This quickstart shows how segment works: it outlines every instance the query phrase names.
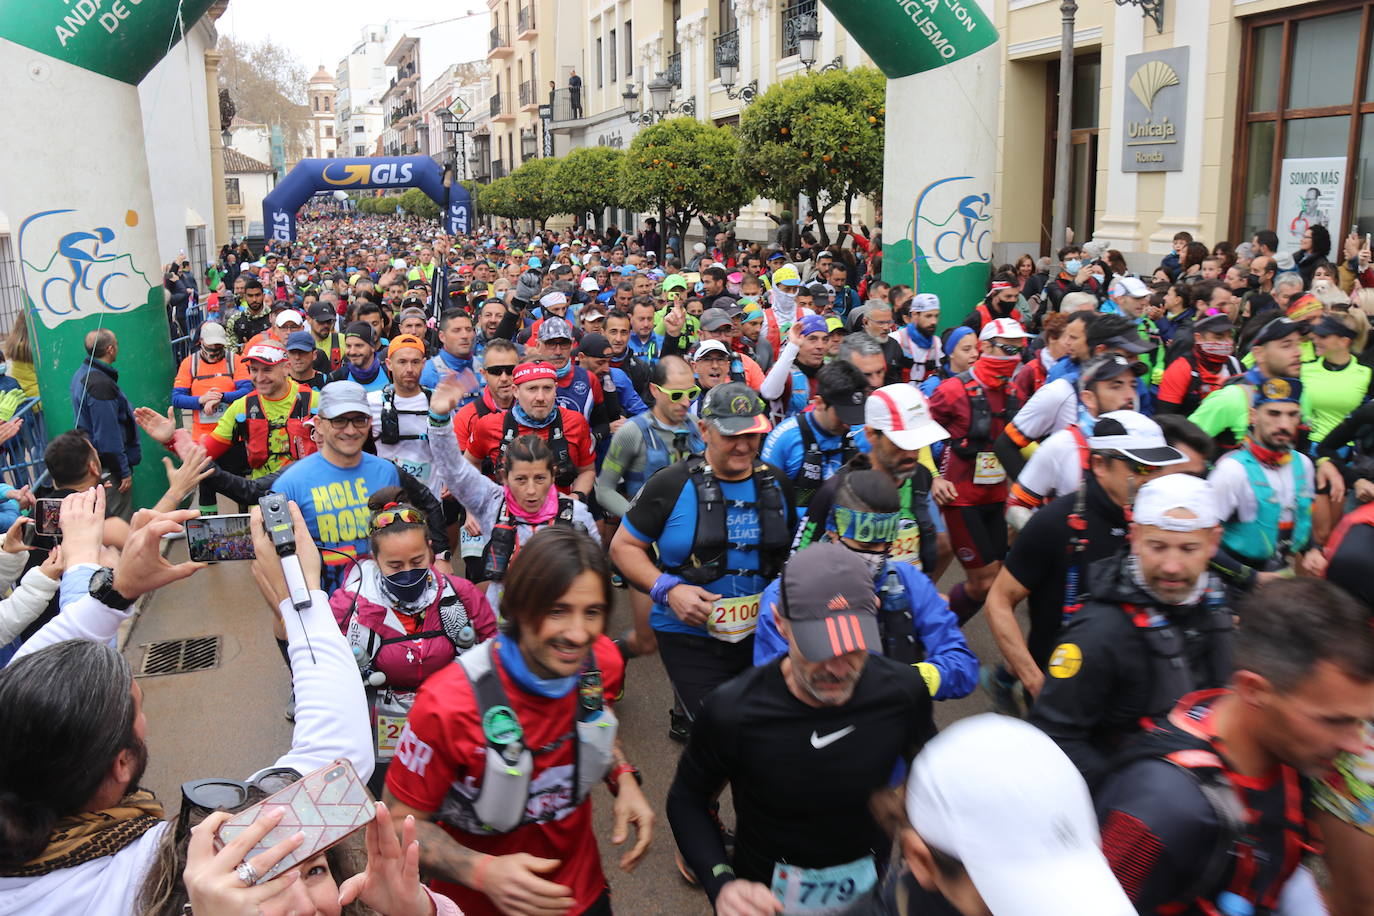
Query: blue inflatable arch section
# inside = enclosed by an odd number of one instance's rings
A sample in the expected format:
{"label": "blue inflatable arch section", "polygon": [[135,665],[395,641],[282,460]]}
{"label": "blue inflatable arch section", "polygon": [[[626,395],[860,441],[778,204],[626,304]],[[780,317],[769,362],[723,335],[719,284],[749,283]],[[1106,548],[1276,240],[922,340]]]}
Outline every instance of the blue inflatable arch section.
{"label": "blue inflatable arch section", "polygon": [[443,168],[430,157],[417,155],[400,157],[302,159],[292,170],[263,200],[265,234],[272,240],[286,242],[294,241],[297,235],[296,212],[314,193],[322,191],[418,187],[444,211],[448,194],[444,223],[448,235],[466,234],[471,224],[472,207],[469,192],[455,181],[450,189],[443,187]]}

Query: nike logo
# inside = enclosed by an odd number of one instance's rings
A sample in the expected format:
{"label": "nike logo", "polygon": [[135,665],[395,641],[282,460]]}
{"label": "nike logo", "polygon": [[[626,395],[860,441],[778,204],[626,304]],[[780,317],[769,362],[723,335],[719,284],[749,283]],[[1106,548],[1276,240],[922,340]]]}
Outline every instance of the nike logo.
{"label": "nike logo", "polygon": [[814,730],[809,739],[814,749],[822,749],[844,737],[855,730],[855,726],[851,725],[837,731],[824,736],[819,736]]}

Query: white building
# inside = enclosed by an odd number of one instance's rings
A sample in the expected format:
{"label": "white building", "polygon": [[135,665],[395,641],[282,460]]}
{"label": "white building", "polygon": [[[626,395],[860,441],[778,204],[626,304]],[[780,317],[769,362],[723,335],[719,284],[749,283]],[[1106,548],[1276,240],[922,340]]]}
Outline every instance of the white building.
{"label": "white building", "polygon": [[[487,103],[491,90],[488,64],[483,60],[449,65],[435,80],[425,87],[421,95],[421,134],[429,139],[429,153],[443,164],[447,141],[443,129],[443,119],[439,111],[457,112],[461,119],[476,126],[489,119],[489,107]],[[460,181],[472,177],[472,172],[468,164],[477,148],[471,131],[459,135],[457,142],[460,160],[457,172]]]}
{"label": "white building", "polygon": [[271,141],[269,128],[265,125],[235,116],[230,126],[230,137],[229,146],[241,153],[257,161],[271,164]]}
{"label": "white building", "polygon": [[246,235],[261,234],[263,214],[262,201],[275,185],[275,176],[271,166],[247,155],[231,146],[223,150],[226,200],[230,241],[239,241]]}
{"label": "white building", "polygon": [[337,156],[356,157],[371,155],[383,130],[384,122],[381,100],[395,71],[385,65],[387,28],[383,24],[363,26],[360,40],[339,62],[335,74]]}

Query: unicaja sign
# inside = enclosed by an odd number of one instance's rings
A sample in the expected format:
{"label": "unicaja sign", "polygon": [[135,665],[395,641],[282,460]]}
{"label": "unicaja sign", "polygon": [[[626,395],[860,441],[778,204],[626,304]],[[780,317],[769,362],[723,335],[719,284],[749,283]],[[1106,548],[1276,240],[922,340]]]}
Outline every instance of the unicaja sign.
{"label": "unicaja sign", "polygon": [[1123,171],[1173,171],[1182,169],[1182,149],[1186,110],[1187,47],[1130,56],[1125,59],[1124,74],[1129,74],[1127,85],[1129,91],[1123,98]]}

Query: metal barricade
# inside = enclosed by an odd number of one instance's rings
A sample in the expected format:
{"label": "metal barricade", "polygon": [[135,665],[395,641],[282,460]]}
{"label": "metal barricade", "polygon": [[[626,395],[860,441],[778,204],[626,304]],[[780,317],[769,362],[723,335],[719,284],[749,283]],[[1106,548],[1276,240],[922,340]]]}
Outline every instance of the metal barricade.
{"label": "metal barricade", "polygon": [[44,460],[48,440],[39,398],[29,398],[22,403],[10,419],[23,418],[23,424],[17,435],[0,446],[0,478],[14,487],[35,486],[44,481],[48,476]]}

